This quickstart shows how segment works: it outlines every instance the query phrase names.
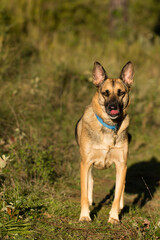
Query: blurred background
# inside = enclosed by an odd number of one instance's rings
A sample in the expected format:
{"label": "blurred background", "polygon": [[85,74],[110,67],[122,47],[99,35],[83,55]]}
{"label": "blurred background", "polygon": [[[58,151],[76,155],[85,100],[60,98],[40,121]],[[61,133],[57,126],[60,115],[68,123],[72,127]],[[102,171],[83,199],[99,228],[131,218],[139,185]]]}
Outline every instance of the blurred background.
{"label": "blurred background", "polygon": [[[160,0],[100,0],[63,0],[59,1],[49,0],[0,0],[0,155],[0,166],[1,170],[0,181],[0,188],[2,225],[0,225],[2,237],[12,237],[16,234],[35,237],[42,240],[42,225],[43,228],[44,239],[52,239],[51,226],[46,225],[44,218],[50,219],[56,218],[60,227],[63,221],[64,228],[55,233],[58,239],[67,239],[69,233],[70,239],[80,239],[79,230],[70,233],[68,226],[75,228],[80,209],[80,201],[79,153],[74,137],[74,129],[77,121],[83,113],[85,106],[89,104],[95,91],[92,81],[92,70],[94,61],[99,61],[104,67],[110,77],[118,77],[123,66],[130,60],[134,63],[135,71],[135,81],[131,95],[131,103],[129,111],[131,122],[129,130],[132,136],[130,147],[126,188],[128,212],[124,216],[124,221],[133,221],[125,233],[133,239],[139,234],[149,234],[147,239],[154,235],[159,234],[155,228],[158,216],[156,210],[159,205],[159,198],[160,194],[159,181],[160,164],[159,160],[160,144],[160,136],[159,132],[160,120]],[[101,193],[96,197],[100,202],[113,186],[115,180],[114,167],[107,171],[94,172],[98,182],[95,189]],[[132,211],[134,203],[139,203],[139,209]],[[105,188],[100,188],[102,177],[105,181]],[[146,216],[149,222],[146,228],[144,222]],[[103,239],[104,235],[102,234],[94,239]],[[91,234],[88,229],[84,230],[84,234]],[[93,209],[92,215],[97,214],[97,209]],[[117,236],[122,237],[120,228]],[[52,228],[57,227],[51,220]],[[100,209],[105,201],[101,201]],[[27,231],[34,228],[35,232]],[[139,214],[144,217],[138,219]],[[101,223],[95,221],[96,226]],[[143,205],[144,212],[140,210]],[[135,228],[140,223],[141,227]],[[14,226],[15,232],[11,230]]]}

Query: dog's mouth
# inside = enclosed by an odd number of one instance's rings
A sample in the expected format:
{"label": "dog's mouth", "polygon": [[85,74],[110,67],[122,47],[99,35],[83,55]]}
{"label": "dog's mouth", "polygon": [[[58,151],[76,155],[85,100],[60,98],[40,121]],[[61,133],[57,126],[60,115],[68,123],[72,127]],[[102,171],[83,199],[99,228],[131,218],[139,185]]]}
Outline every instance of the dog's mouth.
{"label": "dog's mouth", "polygon": [[111,110],[109,114],[112,116],[120,115],[119,114],[119,110]]}
{"label": "dog's mouth", "polygon": [[108,111],[110,112],[108,113],[112,119],[117,118],[118,117],[120,113],[119,110],[110,110],[112,111]]}
{"label": "dog's mouth", "polygon": [[107,114],[111,117],[109,118],[115,119],[119,116],[121,112],[120,109],[121,109],[119,105],[116,103],[109,103],[111,104],[107,104],[106,109]]}

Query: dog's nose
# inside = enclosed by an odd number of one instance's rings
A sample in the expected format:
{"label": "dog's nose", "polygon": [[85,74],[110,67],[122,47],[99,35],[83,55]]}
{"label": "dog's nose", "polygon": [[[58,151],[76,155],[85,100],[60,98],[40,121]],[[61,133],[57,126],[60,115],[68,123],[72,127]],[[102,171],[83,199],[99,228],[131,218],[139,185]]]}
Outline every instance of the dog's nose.
{"label": "dog's nose", "polygon": [[110,112],[112,110],[117,110],[117,105],[115,104],[110,104],[109,107]]}

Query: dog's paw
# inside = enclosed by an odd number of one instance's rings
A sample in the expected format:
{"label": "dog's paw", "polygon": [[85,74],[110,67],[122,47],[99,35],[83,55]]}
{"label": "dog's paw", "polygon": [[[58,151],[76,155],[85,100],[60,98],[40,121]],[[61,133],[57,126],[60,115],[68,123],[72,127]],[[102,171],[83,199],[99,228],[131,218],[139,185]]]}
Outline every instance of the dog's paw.
{"label": "dog's paw", "polygon": [[119,224],[121,222],[117,219],[116,219],[109,217],[109,218],[108,222],[112,224]]}
{"label": "dog's paw", "polygon": [[79,222],[90,222],[91,220],[92,219],[88,216],[82,216],[81,218],[80,216]]}

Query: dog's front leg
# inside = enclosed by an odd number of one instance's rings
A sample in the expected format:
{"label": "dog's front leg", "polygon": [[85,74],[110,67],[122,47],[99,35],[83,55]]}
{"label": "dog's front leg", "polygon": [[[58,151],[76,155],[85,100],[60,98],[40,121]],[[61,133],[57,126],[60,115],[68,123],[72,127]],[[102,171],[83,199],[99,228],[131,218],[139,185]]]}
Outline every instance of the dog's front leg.
{"label": "dog's front leg", "polygon": [[81,161],[81,212],[79,221],[91,221],[91,219],[89,215],[89,208],[88,191],[88,174],[90,170],[91,165],[89,163]]}
{"label": "dog's front leg", "polygon": [[93,182],[92,171],[92,167],[90,167],[88,174],[88,197],[89,205],[91,206],[93,202]]}
{"label": "dog's front leg", "polygon": [[124,194],[125,186],[125,182],[124,182],[122,190],[122,192],[120,200],[120,210],[122,210],[124,206]]}
{"label": "dog's front leg", "polygon": [[122,206],[123,198],[124,187],[126,174],[127,168],[126,163],[122,163],[118,162],[117,164],[116,162],[116,183],[115,192],[115,196],[110,213],[110,216],[108,222],[112,223],[112,224],[120,222],[119,221],[119,211]]}

